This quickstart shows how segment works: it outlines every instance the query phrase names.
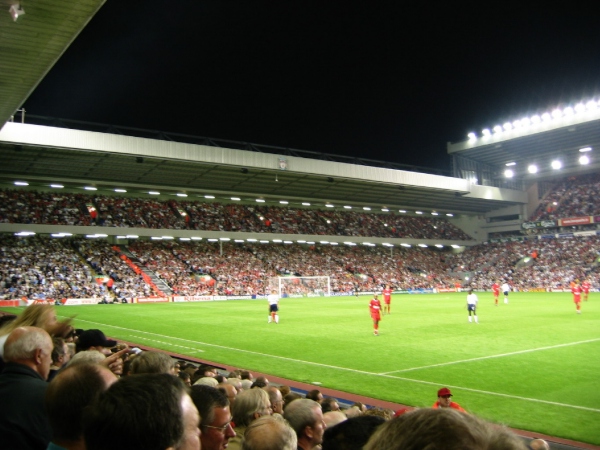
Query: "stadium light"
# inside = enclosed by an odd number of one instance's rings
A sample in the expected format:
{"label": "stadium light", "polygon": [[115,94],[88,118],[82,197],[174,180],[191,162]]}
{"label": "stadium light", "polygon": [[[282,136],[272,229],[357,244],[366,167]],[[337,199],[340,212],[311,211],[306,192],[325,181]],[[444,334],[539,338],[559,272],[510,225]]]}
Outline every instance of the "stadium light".
{"label": "stadium light", "polygon": [[209,199],[213,199],[216,197],[212,195],[205,195],[204,198]]}
{"label": "stadium light", "polygon": [[364,209],[362,210],[370,211],[371,209],[372,208],[366,206],[362,208]]}
{"label": "stadium light", "polygon": [[121,193],[125,193],[128,191],[125,189],[117,188],[113,190],[115,191],[113,192]]}
{"label": "stadium light", "polygon": [[204,238],[200,237],[194,237],[194,235],[191,239],[195,241],[200,241]]}
{"label": "stadium light", "polygon": [[503,129],[506,131],[510,131],[512,128],[512,124],[509,122],[507,122],[503,124]]}
{"label": "stadium light", "polygon": [[439,248],[443,248],[444,246],[441,244],[435,244],[435,247]]}
{"label": "stadium light", "polygon": [[352,209],[352,206],[346,205],[342,208],[347,209]]}
{"label": "stadium light", "polygon": [[563,111],[563,115],[567,117],[574,115],[574,109],[572,107],[568,106]]}
{"label": "stadium light", "polygon": [[297,243],[302,243],[300,244],[306,243],[306,240],[297,240]]}
{"label": "stadium light", "polygon": [[477,135],[473,132],[469,132],[468,135],[467,134],[469,140],[475,140],[477,139]]}
{"label": "stadium light", "polygon": [[243,243],[246,242],[242,239],[235,239],[234,242],[237,243]]}
{"label": "stadium light", "polygon": [[28,182],[16,181],[13,183],[18,186],[28,186],[29,184]]}
{"label": "stadium light", "polygon": [[285,205],[289,204],[289,202],[284,200],[280,200],[279,203],[281,204],[285,204]]}
{"label": "stadium light", "polygon": [[287,244],[293,244],[293,241],[287,240],[286,240],[282,243]]}
{"label": "stadium light", "polygon": [[226,242],[231,240],[230,238],[226,237],[222,237],[218,239],[221,241],[222,241]]}
{"label": "stadium light", "polygon": [[137,239],[140,237],[137,235],[126,235],[125,237],[128,239]]}
{"label": "stadium light", "polygon": [[451,217],[455,216],[451,213],[446,213],[446,216]]}
{"label": "stadium light", "polygon": [[592,111],[596,109],[598,105],[597,104],[594,100],[591,100],[586,103],[586,108],[590,111]]}
{"label": "stadium light", "polygon": [[96,187],[90,186],[85,186],[84,189],[87,190],[92,191],[96,191],[97,189]]}
{"label": "stadium light", "polygon": [[554,119],[558,119],[562,117],[563,115],[563,111],[562,111],[558,108],[556,109],[554,109],[551,114]]}
{"label": "stadium light", "polygon": [[264,203],[266,201],[263,199],[256,199],[256,202],[260,203]]}
{"label": "stadium light", "polygon": [[60,184],[50,184],[50,187],[55,188],[59,188],[57,189],[64,188],[64,185]]}
{"label": "stadium light", "polygon": [[427,244],[421,243],[417,245],[420,247],[425,248],[429,247],[426,245]]}
{"label": "stadium light", "polygon": [[389,212],[389,209],[387,208],[382,208],[381,211],[384,212]]}
{"label": "stadium light", "polygon": [[281,239],[273,239],[273,242],[276,243],[281,243],[284,241]]}
{"label": "stadium light", "polygon": [[516,162],[509,162],[504,165],[508,167],[509,167],[517,165],[516,164]]}
{"label": "stadium light", "polygon": [[424,213],[421,211],[415,211],[416,214],[421,215]]}
{"label": "stadium light", "polygon": [[498,134],[502,133],[503,129],[502,130],[502,126],[498,125],[494,126],[493,129],[494,133]]}
{"label": "stadium light", "polygon": [[400,213],[405,213],[408,211],[404,210],[399,210]]}
{"label": "stadium light", "polygon": [[578,103],[574,108],[576,113],[581,113],[585,112],[586,108],[584,104],[582,103]]}
{"label": "stadium light", "polygon": [[486,128],[482,130],[482,134],[484,137],[488,137],[491,136],[491,131],[487,128]]}
{"label": "stadium light", "polygon": [[540,116],[536,114],[537,115],[533,115],[530,120],[533,125],[536,125],[540,123],[541,121],[541,120]]}
{"label": "stadium light", "polygon": [[208,242],[218,242],[218,239],[214,238],[210,238],[209,237]]}
{"label": "stadium light", "polygon": [[158,191],[149,191],[148,194],[153,195],[160,195],[160,192]]}
{"label": "stadium light", "polygon": [[257,239],[253,238],[249,238],[248,237],[247,242],[257,242]]}
{"label": "stadium light", "polygon": [[259,243],[264,244],[268,244],[269,242],[269,240],[260,240]]}
{"label": "stadium light", "polygon": [[181,197],[188,197],[188,195],[184,193],[177,193],[176,196]]}
{"label": "stadium light", "polygon": [[356,246],[356,243],[348,241],[346,241],[342,243],[346,244],[344,245],[352,246]]}
{"label": "stadium light", "polygon": [[530,118],[526,117],[525,117],[523,118],[522,118],[520,122],[521,122],[521,126],[527,127],[528,126],[532,123],[531,122]]}
{"label": "stadium light", "polygon": [[231,197],[231,200],[234,201],[239,201],[242,199],[238,197]]}
{"label": "stadium light", "polygon": [[311,206],[311,204],[307,202],[303,202],[302,205],[305,206]]}
{"label": "stadium light", "polygon": [[509,169],[506,169],[504,172],[504,176],[507,178],[511,178],[515,175],[514,174],[513,170]]}
{"label": "stadium light", "polygon": [[516,120],[512,122],[512,125],[514,129],[519,128],[523,125],[522,124],[520,120]]}
{"label": "stadium light", "polygon": [[590,160],[588,156],[586,155],[581,155],[579,159],[579,163],[582,165],[586,165],[589,164]]}
{"label": "stadium light", "polygon": [[191,239],[189,238],[184,237],[180,237],[179,240],[182,241],[191,241]]}
{"label": "stadium light", "polygon": [[544,112],[541,117],[542,121],[546,122],[551,120],[552,118],[552,117],[548,112]]}
{"label": "stadium light", "polygon": [[532,174],[533,174],[537,173],[538,169],[536,165],[532,164],[528,166],[528,172]]}
{"label": "stadium light", "polygon": [[329,208],[334,208],[334,205],[332,204],[328,204],[330,203],[324,205]]}
{"label": "stadium light", "polygon": [[592,148],[590,147],[583,147],[585,148],[581,148],[580,147],[579,152],[583,153],[592,151]]}
{"label": "stadium light", "polygon": [[434,216],[438,216],[439,214],[440,213],[434,211],[430,213]]}
{"label": "stadium light", "polygon": [[18,232],[13,235],[17,236],[21,236],[22,237],[34,235],[36,234],[35,232],[23,231],[22,232]]}
{"label": "stadium light", "polygon": [[562,168],[562,164],[561,161],[557,160],[553,160],[551,163],[551,167],[555,170],[558,170]]}

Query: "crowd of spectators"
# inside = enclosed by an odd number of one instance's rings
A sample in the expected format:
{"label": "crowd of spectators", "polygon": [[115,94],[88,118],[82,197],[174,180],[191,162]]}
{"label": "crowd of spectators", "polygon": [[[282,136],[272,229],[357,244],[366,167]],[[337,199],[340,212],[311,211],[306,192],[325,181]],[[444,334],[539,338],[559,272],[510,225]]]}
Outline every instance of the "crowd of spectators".
{"label": "crowd of spectators", "polygon": [[[104,302],[122,301],[165,294],[139,272],[142,268],[165,282],[174,295],[193,296],[216,295],[227,296],[267,294],[275,277],[296,276],[309,277],[330,276],[331,294],[378,291],[388,284],[396,290],[470,287],[479,290],[489,290],[494,281],[509,281],[515,289],[524,290],[535,288],[554,289],[566,288],[574,279],[588,279],[594,287],[600,286],[599,251],[600,238],[593,236],[559,239],[529,240],[487,243],[467,248],[461,253],[431,248],[393,248],[362,246],[328,245],[224,243],[201,241],[133,241],[126,249],[132,257],[130,265],[125,262],[120,250],[102,239],[54,238],[39,236],[22,237],[0,235],[0,298],[38,300],[72,298],[95,298]],[[311,290],[310,284],[287,284],[284,292],[290,295],[305,294]]]}
{"label": "crowd of spectators", "polygon": [[600,194],[600,174],[595,173],[583,175],[567,177],[556,182],[554,186],[547,192],[544,195],[538,207],[530,219],[531,221],[546,220],[555,220],[563,218],[586,216],[594,216],[600,214],[600,206],[597,200]]}
{"label": "crowd of spectators", "polygon": [[214,203],[194,201],[161,201],[152,199],[50,192],[2,189],[0,193],[0,223],[42,224],[161,229],[237,232],[300,234],[424,239],[471,240],[464,232],[444,219],[412,216],[376,213],[280,207]]}

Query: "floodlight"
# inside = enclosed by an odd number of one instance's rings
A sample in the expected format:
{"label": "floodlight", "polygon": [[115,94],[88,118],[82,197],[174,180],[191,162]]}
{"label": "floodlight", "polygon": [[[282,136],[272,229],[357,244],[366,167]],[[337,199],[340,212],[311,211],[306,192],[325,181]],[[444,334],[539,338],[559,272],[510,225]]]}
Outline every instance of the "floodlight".
{"label": "floodlight", "polygon": [[590,160],[588,156],[586,155],[582,155],[579,159],[579,163],[582,165],[586,165],[589,164]]}
{"label": "floodlight", "polygon": [[588,152],[592,151],[592,148],[590,147],[583,147],[585,148],[581,148],[580,147],[579,152],[584,153],[584,152]]}
{"label": "floodlight", "polygon": [[482,135],[485,137],[489,137],[491,135],[491,131],[487,128],[482,130]]}
{"label": "floodlight", "polygon": [[567,107],[563,110],[563,114],[566,116],[570,116],[574,114],[574,110],[571,106]]}
{"label": "floodlight", "polygon": [[501,126],[499,125],[497,125],[493,127],[494,134],[495,133],[501,133],[503,131]]}
{"label": "floodlight", "polygon": [[550,121],[552,118],[552,116],[548,113],[547,112],[542,114],[541,119],[544,121]]}
{"label": "floodlight", "polygon": [[343,208],[346,209],[352,209],[352,206],[346,205],[344,205]]}
{"label": "floodlight", "polygon": [[506,171],[505,169],[504,176],[507,178],[511,178],[515,175],[514,174],[513,170],[509,169],[507,169]]}
{"label": "floodlight", "polygon": [[574,108],[577,113],[581,113],[585,111],[586,108],[584,104],[582,103],[578,103]]}
{"label": "floodlight", "polygon": [[372,209],[369,207],[365,207],[367,206],[363,207],[363,210],[369,211]]}
{"label": "floodlight", "polygon": [[64,188],[64,185],[58,184],[51,184],[50,187],[55,188]]}
{"label": "floodlight", "polygon": [[520,120],[522,126],[529,126],[531,122],[530,118],[526,117],[525,117]]}
{"label": "floodlight", "polygon": [[212,195],[205,195],[204,197],[207,199],[213,199],[216,197]]}
{"label": "floodlight", "polygon": [[177,193],[176,196],[181,197],[187,197],[188,195],[184,193]]}
{"label": "floodlight", "polygon": [[597,103],[593,100],[591,100],[586,103],[586,108],[589,110],[595,110],[597,107]]}
{"label": "floodlight", "polygon": [[562,117],[563,113],[560,109],[556,108],[558,109],[553,110],[552,113],[552,117],[556,119]]}
{"label": "floodlight", "polygon": [[506,163],[505,166],[509,167],[511,166],[515,166],[516,164],[517,163],[513,161],[513,162]]}
{"label": "floodlight", "polygon": [[470,132],[469,134],[468,132],[468,136],[469,140],[475,140],[477,137],[475,133],[474,132]]}
{"label": "floodlight", "polygon": [[503,129],[507,131],[511,130],[512,128],[512,124],[509,122],[507,122],[503,124]]}
{"label": "floodlight", "polygon": [[334,205],[332,204],[328,204],[330,203],[324,205],[328,208],[334,208]]}
{"label": "floodlight", "polygon": [[533,164],[528,166],[528,172],[532,174],[533,174],[537,173],[538,169],[536,165]]}
{"label": "floodlight", "polygon": [[512,122],[513,129],[514,128],[520,128],[521,126],[522,125],[520,120],[516,120]]}
{"label": "floodlight", "polygon": [[530,118],[532,124],[537,124],[541,122],[541,119],[539,115],[535,115]]}
{"label": "floodlight", "polygon": [[117,188],[113,190],[115,191],[113,192],[121,193],[125,193],[128,191],[125,189]]}
{"label": "floodlight", "polygon": [[153,195],[160,195],[160,192],[158,191],[149,191],[148,194]]}
{"label": "floodlight", "polygon": [[553,160],[551,163],[551,167],[555,170],[558,170],[562,168],[562,164],[561,161],[557,160]]}
{"label": "floodlight", "polygon": [[28,186],[29,184],[28,182],[16,181],[13,183],[18,186]]}

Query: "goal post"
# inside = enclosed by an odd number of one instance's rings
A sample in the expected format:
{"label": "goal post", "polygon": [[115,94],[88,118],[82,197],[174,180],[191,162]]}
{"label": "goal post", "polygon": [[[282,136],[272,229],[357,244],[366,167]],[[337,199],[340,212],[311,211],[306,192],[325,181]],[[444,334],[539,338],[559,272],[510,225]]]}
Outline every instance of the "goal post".
{"label": "goal post", "polygon": [[308,276],[304,277],[292,276],[286,276],[284,277],[273,277],[269,278],[269,291],[268,293],[275,289],[280,297],[306,297],[331,296],[331,282],[329,276]]}

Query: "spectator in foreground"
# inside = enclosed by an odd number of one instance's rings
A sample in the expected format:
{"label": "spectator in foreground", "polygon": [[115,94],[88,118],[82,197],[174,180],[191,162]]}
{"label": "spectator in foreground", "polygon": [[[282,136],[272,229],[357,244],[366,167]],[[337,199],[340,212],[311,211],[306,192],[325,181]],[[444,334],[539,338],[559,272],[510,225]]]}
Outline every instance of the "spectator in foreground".
{"label": "spectator in foreground", "polygon": [[430,450],[527,450],[521,439],[505,428],[493,425],[469,414],[464,414],[450,408],[433,409],[429,408],[423,408],[406,413],[382,424],[372,436],[364,447],[364,450],[417,450],[426,448]]}
{"label": "spectator in foreground", "polygon": [[84,408],[91,404],[100,393],[105,391],[111,385],[117,381],[117,377],[108,369],[98,364],[91,364],[81,363],[67,368],[60,372],[48,386],[45,397],[45,404],[52,432],[52,441],[47,450],[57,450],[61,448],[67,450],[78,450],[85,449],[85,444],[83,436],[82,419]]}
{"label": "spectator in foreground", "polygon": [[44,407],[44,397],[48,384],[46,380],[50,371],[51,357],[53,346],[50,335],[43,329],[35,327],[20,327],[13,330],[8,336],[4,345],[6,362],[4,370],[0,375],[0,438],[2,448],[25,450],[44,450],[50,441],[51,437],[51,430]]}
{"label": "spectator in foreground", "polygon": [[323,439],[323,435],[326,428],[320,404],[310,399],[297,399],[288,405],[284,411],[284,417],[289,423],[296,433],[298,441],[298,450],[310,450],[322,443]]}
{"label": "spectator in foreground", "polygon": [[83,423],[86,450],[128,450],[132,449],[157,450],[200,450],[200,417],[197,409],[186,391],[186,387],[180,379],[170,374],[143,374],[121,378],[107,390],[102,393],[84,414]]}
{"label": "spectator in foreground", "polygon": [[252,422],[260,417],[267,415],[271,415],[272,411],[269,396],[263,389],[256,388],[254,389],[246,390],[237,395],[236,400],[232,407],[233,421],[235,425],[236,436],[231,438],[229,445],[229,450],[237,450],[241,449],[244,438],[244,434],[246,429]]}
{"label": "spectator in foreground", "polygon": [[193,385],[190,394],[200,413],[201,444],[202,450],[224,450],[228,445],[229,439],[236,435],[231,423],[232,419],[228,398],[219,389],[204,385]]}
{"label": "spectator in foreground", "polygon": [[246,429],[242,450],[297,450],[297,435],[285,419],[281,415],[262,416],[252,422]]}
{"label": "spectator in foreground", "polygon": [[130,374],[132,375],[146,373],[146,374],[153,373],[167,373],[175,375],[175,362],[168,354],[155,351],[143,351],[132,360],[130,367]]}
{"label": "spectator in foreground", "polygon": [[362,450],[363,446],[367,443],[369,439],[379,426],[386,422],[384,418],[377,416],[370,416],[361,416],[349,419],[337,425],[327,428],[324,434],[322,446],[322,450]]}

